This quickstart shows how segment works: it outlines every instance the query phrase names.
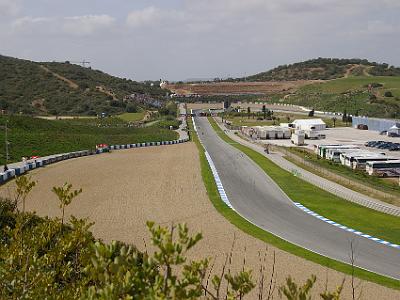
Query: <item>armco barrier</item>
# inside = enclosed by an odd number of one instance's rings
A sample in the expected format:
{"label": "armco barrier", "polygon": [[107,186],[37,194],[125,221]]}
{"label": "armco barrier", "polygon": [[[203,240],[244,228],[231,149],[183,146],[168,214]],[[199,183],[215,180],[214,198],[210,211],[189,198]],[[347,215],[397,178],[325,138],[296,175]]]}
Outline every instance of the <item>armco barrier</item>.
{"label": "armco barrier", "polygon": [[[11,179],[17,176],[19,176],[30,170],[37,168],[43,167],[47,165],[61,161],[79,157],[91,155],[104,153],[102,148],[95,151],[91,150],[85,150],[67,153],[55,155],[54,156],[40,159],[33,162],[29,162],[22,166],[20,166],[10,169],[5,172],[0,172],[0,185]],[[178,144],[183,143],[189,141],[189,137],[184,139],[174,140],[173,141],[149,142],[121,145],[111,145],[109,149],[113,150],[127,149],[134,148],[145,147],[167,145]]]}

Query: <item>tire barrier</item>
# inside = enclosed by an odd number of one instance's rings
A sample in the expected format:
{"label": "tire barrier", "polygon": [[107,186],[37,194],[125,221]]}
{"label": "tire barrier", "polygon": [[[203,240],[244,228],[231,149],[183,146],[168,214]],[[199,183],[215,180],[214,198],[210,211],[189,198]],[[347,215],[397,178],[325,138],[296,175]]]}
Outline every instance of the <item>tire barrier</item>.
{"label": "tire barrier", "polygon": [[[52,156],[41,158],[36,159],[33,161],[26,162],[26,164],[14,167],[10,167],[10,169],[4,172],[0,172],[0,185],[17,176],[20,176],[31,170],[42,167],[58,162],[70,159],[75,158],[91,155],[101,154],[109,151],[105,149],[98,149],[96,150],[85,150],[68,153],[54,155]],[[131,144],[115,145],[111,145],[109,150],[118,150],[136,148],[145,147],[149,147],[167,145],[178,144],[183,143],[189,141],[189,138],[180,139],[171,141],[148,142],[142,143]]]}

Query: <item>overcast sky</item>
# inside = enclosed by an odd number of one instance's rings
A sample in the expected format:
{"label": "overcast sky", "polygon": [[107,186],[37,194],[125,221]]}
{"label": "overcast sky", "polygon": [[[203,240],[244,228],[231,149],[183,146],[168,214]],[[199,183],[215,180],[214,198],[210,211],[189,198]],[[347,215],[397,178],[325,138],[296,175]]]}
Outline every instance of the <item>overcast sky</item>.
{"label": "overcast sky", "polygon": [[41,61],[73,61],[90,60],[92,67],[115,75],[139,80],[160,78],[174,80],[191,78],[236,77],[253,74],[276,66],[318,57],[363,58],[400,66],[400,0],[108,0],[0,0],[0,54]]}

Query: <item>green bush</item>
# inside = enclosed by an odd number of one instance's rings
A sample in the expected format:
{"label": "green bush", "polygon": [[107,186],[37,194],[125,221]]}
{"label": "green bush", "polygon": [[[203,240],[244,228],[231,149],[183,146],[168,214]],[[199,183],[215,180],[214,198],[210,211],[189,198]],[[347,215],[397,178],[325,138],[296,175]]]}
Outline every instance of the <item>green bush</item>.
{"label": "green bush", "polygon": [[393,97],[393,95],[391,91],[386,91],[384,94],[385,97]]}

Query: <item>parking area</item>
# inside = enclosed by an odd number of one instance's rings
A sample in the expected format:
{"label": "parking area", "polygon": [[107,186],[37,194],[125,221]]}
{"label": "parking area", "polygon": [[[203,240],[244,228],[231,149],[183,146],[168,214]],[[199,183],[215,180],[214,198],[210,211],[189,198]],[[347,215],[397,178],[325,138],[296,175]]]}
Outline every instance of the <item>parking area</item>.
{"label": "parking area", "polygon": [[[331,128],[320,132],[326,135],[326,139],[314,140],[305,139],[306,145],[302,147],[304,147],[313,150],[315,145],[328,144],[333,144],[354,145],[358,146],[362,149],[378,153],[382,153],[383,152],[392,157],[398,157],[400,160],[400,151],[390,151],[387,149],[381,149],[374,147],[366,147],[364,143],[371,141],[382,141],[396,143],[400,143],[400,138],[393,137],[389,137],[385,135],[380,135],[377,131],[359,130],[354,128],[348,127],[341,127],[339,128]],[[260,140],[259,142],[289,147],[293,146],[290,140]]]}

